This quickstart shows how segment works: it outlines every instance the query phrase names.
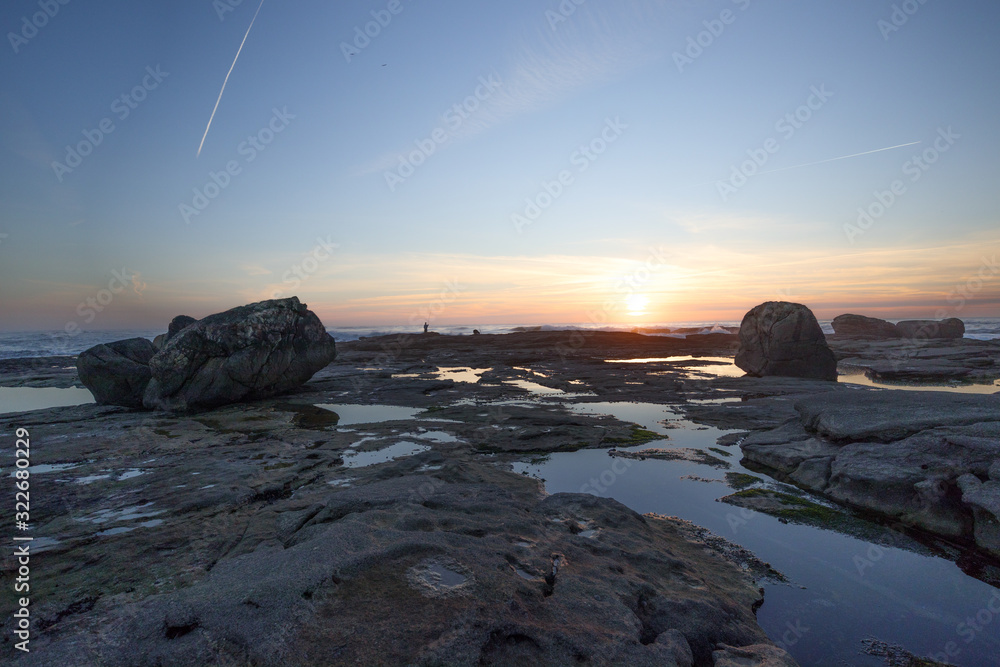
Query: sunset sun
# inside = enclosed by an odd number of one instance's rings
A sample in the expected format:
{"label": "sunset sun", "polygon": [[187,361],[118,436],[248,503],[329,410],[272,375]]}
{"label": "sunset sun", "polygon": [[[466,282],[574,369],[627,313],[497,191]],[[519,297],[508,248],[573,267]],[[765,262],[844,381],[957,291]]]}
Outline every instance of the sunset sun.
{"label": "sunset sun", "polygon": [[639,317],[647,314],[647,307],[650,299],[645,295],[631,294],[625,298],[626,311],[628,315],[634,317]]}

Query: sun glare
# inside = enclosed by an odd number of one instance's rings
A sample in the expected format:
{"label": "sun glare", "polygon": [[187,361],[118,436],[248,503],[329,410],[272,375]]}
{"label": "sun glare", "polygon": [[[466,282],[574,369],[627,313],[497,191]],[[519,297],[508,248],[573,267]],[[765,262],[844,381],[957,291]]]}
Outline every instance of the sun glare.
{"label": "sun glare", "polygon": [[634,317],[638,317],[647,314],[647,310],[646,309],[650,299],[644,295],[633,294],[626,297],[625,302],[628,315]]}

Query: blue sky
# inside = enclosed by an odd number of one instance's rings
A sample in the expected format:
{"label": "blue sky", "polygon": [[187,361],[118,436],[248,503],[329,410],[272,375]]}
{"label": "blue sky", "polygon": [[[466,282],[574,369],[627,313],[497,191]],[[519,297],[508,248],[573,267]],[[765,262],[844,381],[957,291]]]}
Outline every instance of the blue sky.
{"label": "blue sky", "polygon": [[[432,309],[440,323],[617,321],[631,323],[736,319],[760,301],[782,298],[808,303],[822,318],[848,311],[893,317],[1000,316],[996,168],[1000,6],[984,0],[886,2],[869,0],[662,2],[655,0],[359,1],[265,0],[228,82],[200,156],[196,153],[227,72],[259,4],[254,0],[184,0],[173,2],[11,0],[0,9],[0,77],[0,329],[159,327],[179,312],[198,316],[273,296],[300,295],[329,325],[405,323]],[[70,172],[67,150],[101,138]],[[394,176],[403,158],[421,163],[401,182]],[[859,208],[881,214],[859,227]],[[912,145],[835,161],[823,161],[904,144]],[[132,282],[122,289],[114,271]]]}

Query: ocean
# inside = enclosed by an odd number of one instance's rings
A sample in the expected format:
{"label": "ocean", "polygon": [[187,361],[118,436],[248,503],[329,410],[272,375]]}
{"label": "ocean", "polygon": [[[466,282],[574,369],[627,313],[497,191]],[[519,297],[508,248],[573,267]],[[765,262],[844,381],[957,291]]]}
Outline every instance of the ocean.
{"label": "ocean", "polygon": [[[145,330],[82,331],[73,336],[57,331],[21,332],[0,332],[0,359],[63,355],[75,355],[96,345],[134,337],[153,338],[161,333],[165,333],[165,329]],[[720,321],[716,322],[684,322],[635,325],[631,324],[606,325],[572,324],[539,325],[533,324],[469,325],[451,324],[430,326],[431,331],[447,335],[471,335],[476,328],[483,334],[500,334],[530,330],[549,330],[619,331],[623,332],[640,331],[648,334],[682,338],[689,333],[723,332],[739,326],[739,321]],[[422,332],[421,326],[401,325],[397,326],[361,326],[328,328],[327,330],[337,342],[345,342],[365,337]],[[966,329],[965,338],[984,340],[1000,339],[1000,318],[972,318],[964,320]],[[819,320],[824,332],[832,334],[833,330],[829,320]]]}

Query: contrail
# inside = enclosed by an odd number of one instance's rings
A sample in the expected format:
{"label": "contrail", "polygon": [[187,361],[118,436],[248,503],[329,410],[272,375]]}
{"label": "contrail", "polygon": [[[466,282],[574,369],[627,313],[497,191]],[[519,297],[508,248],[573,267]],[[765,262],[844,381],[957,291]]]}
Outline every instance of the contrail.
{"label": "contrail", "polygon": [[875,153],[918,144],[923,142],[917,141],[904,144],[863,152],[834,158],[793,166],[772,170],[761,172],[757,174],[773,173],[786,170],[816,165],[839,160]]}
{"label": "contrail", "polygon": [[226,76],[214,108],[209,120],[198,150],[197,155],[200,156],[201,151],[222,97],[229,78],[233,70],[248,36],[263,4],[264,0],[261,1],[248,28],[230,68]]}
{"label": "contrail", "polygon": [[[922,140],[909,143],[847,155],[793,166],[760,172],[756,172],[756,175],[774,173],[787,170],[800,168],[866,155],[895,149],[914,145],[922,143]],[[718,180],[696,184],[689,187],[698,187],[717,184],[722,181]]]}

